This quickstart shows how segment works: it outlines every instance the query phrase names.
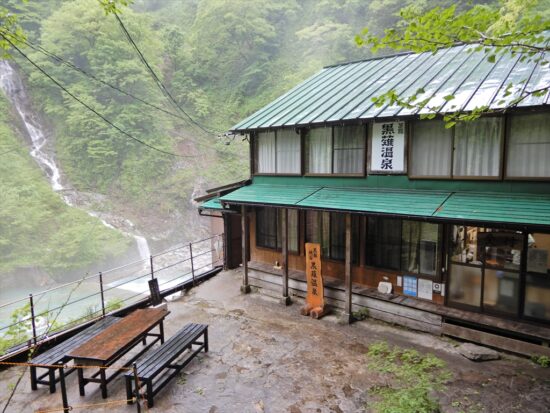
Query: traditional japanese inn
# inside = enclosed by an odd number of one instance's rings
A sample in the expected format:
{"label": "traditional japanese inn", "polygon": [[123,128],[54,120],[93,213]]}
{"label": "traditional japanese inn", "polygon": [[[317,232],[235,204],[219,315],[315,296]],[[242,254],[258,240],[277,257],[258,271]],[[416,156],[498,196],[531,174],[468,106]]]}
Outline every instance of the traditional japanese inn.
{"label": "traditional japanese inn", "polygon": [[[287,304],[293,296],[306,297],[306,243],[319,243],[325,303],[342,311],[342,321],[351,322],[354,313],[366,308],[370,317],[437,334],[443,334],[527,354],[549,354],[550,333],[550,95],[525,94],[550,82],[550,68],[539,59],[523,59],[520,54],[498,54],[494,63],[473,46],[461,45],[431,53],[406,53],[329,66],[230,129],[250,140],[251,179],[216,189],[201,197],[200,214],[223,217],[226,268],[243,267],[242,292],[249,292],[252,287]],[[403,99],[416,94],[418,101],[429,100],[423,108],[376,103],[373,99],[394,89]],[[487,115],[451,126],[442,117],[452,112],[470,112],[481,107],[490,108]],[[525,95],[512,109],[507,103]]]}

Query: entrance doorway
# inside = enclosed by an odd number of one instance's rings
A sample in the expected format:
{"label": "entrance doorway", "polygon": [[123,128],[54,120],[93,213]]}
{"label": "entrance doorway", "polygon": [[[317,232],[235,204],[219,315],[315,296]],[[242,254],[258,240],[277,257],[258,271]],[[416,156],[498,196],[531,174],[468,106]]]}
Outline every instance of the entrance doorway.
{"label": "entrance doorway", "polygon": [[462,226],[452,226],[451,231],[448,305],[486,313],[502,314],[515,317],[519,316],[520,307],[521,263],[525,235],[520,231]]}

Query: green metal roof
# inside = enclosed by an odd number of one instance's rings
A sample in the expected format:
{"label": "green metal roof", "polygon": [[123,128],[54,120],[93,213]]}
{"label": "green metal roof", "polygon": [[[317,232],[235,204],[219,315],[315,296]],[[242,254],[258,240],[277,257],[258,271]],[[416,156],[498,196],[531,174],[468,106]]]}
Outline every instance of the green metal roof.
{"label": "green metal roof", "polygon": [[238,189],[220,198],[222,203],[237,204],[282,206],[299,208],[396,215],[427,218],[461,220],[472,222],[496,222],[510,224],[525,224],[539,226],[550,226],[550,195],[461,192],[438,191],[409,189],[398,189],[351,187],[252,184]]}
{"label": "green metal roof", "polygon": [[348,188],[330,188],[324,187],[298,203],[299,206],[323,209],[329,209],[405,215],[426,217],[431,216],[434,212],[446,199],[451,193],[419,190],[362,189],[356,188],[352,189]]}
{"label": "green metal roof", "polygon": [[218,210],[220,211],[224,209],[222,205],[219,197],[216,197],[206,201],[199,206],[200,209]]}
{"label": "green metal roof", "polygon": [[[397,105],[376,106],[371,99],[394,89],[405,98],[414,94],[421,88],[425,91],[417,96],[419,101],[429,99],[428,107],[439,107],[438,113],[469,110],[482,106],[498,109],[519,96],[526,90],[533,90],[550,83],[550,66],[541,63],[549,57],[535,61],[527,59],[523,61],[521,55],[501,54],[494,63],[490,63],[484,51],[475,51],[476,45],[460,45],[430,53],[407,53],[326,67],[276,100],[231,128],[235,132],[282,127],[304,126],[334,122],[361,120],[417,115],[428,110],[407,109]],[[542,96],[530,96],[519,103],[519,107],[550,105],[550,92]],[[507,96],[506,86],[511,82],[515,85]],[[444,97],[451,94],[456,97],[447,103]],[[527,83],[519,83],[523,79],[528,79]]]}
{"label": "green metal roof", "polygon": [[495,222],[500,222],[550,226],[550,195],[514,194],[458,193],[453,193],[450,197],[434,215],[435,217]]}
{"label": "green metal roof", "polygon": [[299,201],[309,196],[321,187],[315,187],[296,185],[287,186],[279,185],[266,185],[256,184],[242,187],[232,192],[221,197],[222,202],[245,204],[265,204],[287,206],[297,205]]}

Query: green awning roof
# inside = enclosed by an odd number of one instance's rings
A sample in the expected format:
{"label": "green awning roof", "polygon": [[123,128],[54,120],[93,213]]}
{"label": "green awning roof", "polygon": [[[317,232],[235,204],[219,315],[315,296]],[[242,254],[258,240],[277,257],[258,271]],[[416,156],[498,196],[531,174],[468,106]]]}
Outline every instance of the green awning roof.
{"label": "green awning roof", "polygon": [[206,201],[199,206],[200,209],[216,210],[220,211],[224,209],[222,205],[219,197],[216,197]]}
{"label": "green awning roof", "polygon": [[328,209],[405,215],[420,216],[424,217],[431,216],[434,212],[446,199],[451,193],[420,190],[363,189],[364,188],[334,188],[324,187],[298,203],[299,206],[323,209]]}
{"label": "green awning roof", "polygon": [[321,188],[319,187],[296,185],[282,186],[284,185],[272,185],[252,184],[254,185],[245,186],[221,197],[221,201],[230,203],[247,204],[266,205],[295,206],[300,201],[306,198]]}
{"label": "green awning roof", "polygon": [[451,192],[409,189],[405,190],[374,188],[310,186],[294,185],[281,185],[253,184],[238,189],[220,198],[221,203],[255,205],[268,205],[310,209],[368,213],[427,218],[438,220],[459,220],[467,222],[484,223],[496,222],[501,223],[540,226],[550,226],[550,195],[459,192]]}
{"label": "green awning roof", "polygon": [[466,193],[453,193],[452,195],[434,215],[434,217],[493,222],[499,222],[545,226],[550,226],[550,196],[544,195],[522,194]]}

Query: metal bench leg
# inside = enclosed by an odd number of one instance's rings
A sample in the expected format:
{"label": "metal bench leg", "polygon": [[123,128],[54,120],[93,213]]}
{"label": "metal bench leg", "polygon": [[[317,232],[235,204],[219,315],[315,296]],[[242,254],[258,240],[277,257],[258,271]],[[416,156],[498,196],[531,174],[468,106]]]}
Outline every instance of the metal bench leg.
{"label": "metal bench leg", "polygon": [[127,404],[130,405],[134,403],[131,401],[134,396],[132,392],[132,381],[130,377],[125,377],[126,385]]}
{"label": "metal bench leg", "polygon": [[108,397],[107,394],[107,389],[106,372],[104,368],[101,368],[100,370],[101,390],[102,398],[105,399]]}
{"label": "metal bench leg", "polygon": [[208,352],[209,350],[208,334],[208,330],[206,327],[204,334],[204,346],[205,352]]}
{"label": "metal bench leg", "polygon": [[163,321],[161,321],[159,325],[160,339],[160,343],[163,344],[164,342],[164,332]]}
{"label": "metal bench leg", "polygon": [[37,375],[36,366],[30,366],[30,371],[31,385],[31,389],[33,390],[37,390],[38,386],[37,385]]}
{"label": "metal bench leg", "polygon": [[152,408],[154,404],[153,397],[154,399],[153,392],[153,385],[152,380],[148,380],[147,383],[147,406],[148,408]]}
{"label": "metal bench leg", "polygon": [[48,370],[49,370],[49,389],[50,393],[55,393],[56,391],[56,384],[55,373],[55,369],[50,367]]}

